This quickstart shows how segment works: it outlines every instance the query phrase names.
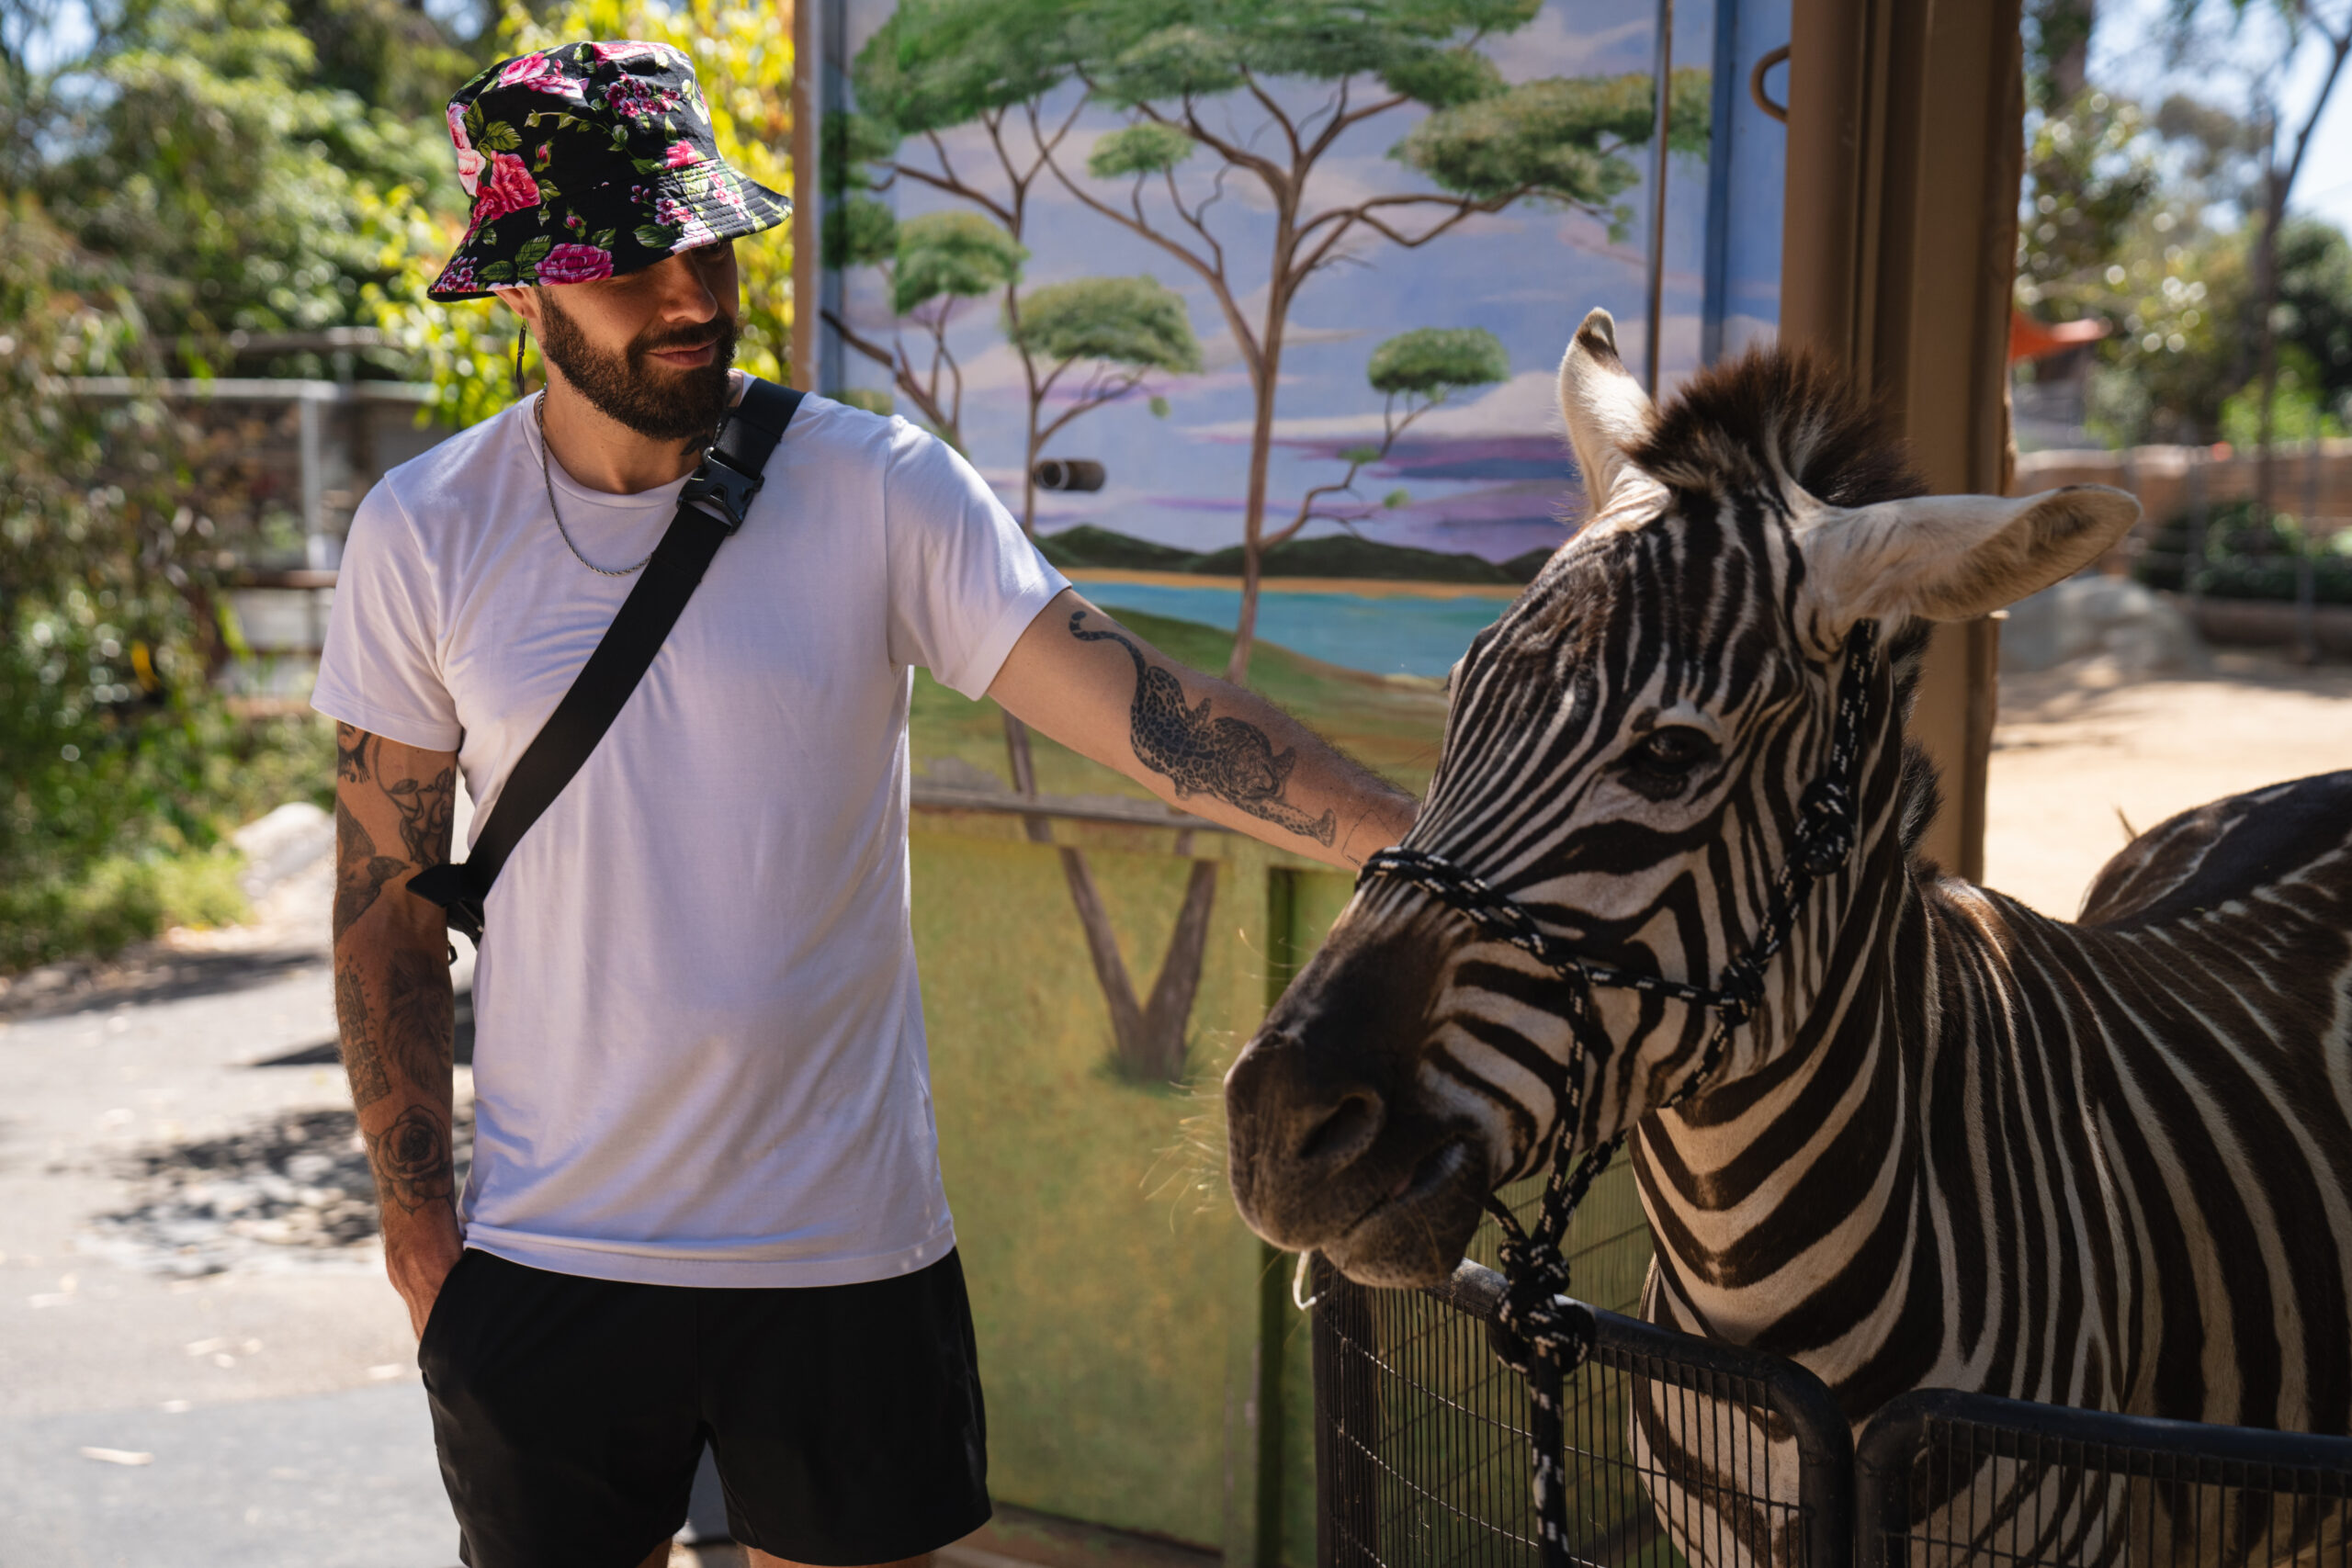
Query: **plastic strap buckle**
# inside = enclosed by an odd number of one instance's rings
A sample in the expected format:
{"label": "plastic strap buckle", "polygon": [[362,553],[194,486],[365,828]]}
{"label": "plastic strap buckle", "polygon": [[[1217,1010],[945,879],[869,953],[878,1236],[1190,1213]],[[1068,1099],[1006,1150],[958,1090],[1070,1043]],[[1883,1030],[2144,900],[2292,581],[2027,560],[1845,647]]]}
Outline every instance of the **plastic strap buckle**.
{"label": "plastic strap buckle", "polygon": [[461,863],[445,862],[428,867],[410,878],[406,886],[411,893],[443,908],[447,927],[467,935],[478,947],[482,940],[485,913],[481,900],[469,887]]}
{"label": "plastic strap buckle", "polygon": [[723,517],[729,536],[739,530],[745,521],[751,502],[763,485],[763,475],[746,473],[728,459],[715,445],[705,451],[701,462],[686,481],[680,498],[682,503],[707,502],[715,505]]}

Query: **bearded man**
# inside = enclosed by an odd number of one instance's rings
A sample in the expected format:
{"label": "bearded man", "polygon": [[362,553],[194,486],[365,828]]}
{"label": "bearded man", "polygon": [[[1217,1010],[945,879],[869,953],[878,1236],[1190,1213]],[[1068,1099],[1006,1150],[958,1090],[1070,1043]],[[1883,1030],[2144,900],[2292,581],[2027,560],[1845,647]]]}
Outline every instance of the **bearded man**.
{"label": "bearded man", "polygon": [[1208,818],[1340,866],[1402,838],[1414,806],[1254,695],[1173,665],[1071,591],[957,454],[909,424],[809,396],[788,420],[759,489],[609,728],[508,855],[486,897],[475,980],[475,1144],[461,1193],[451,1152],[453,1008],[442,910],[407,885],[449,861],[458,770],[486,817],[619,611],[745,384],[729,370],[740,299],[732,241],[785,220],[789,204],[725,165],[688,62],[666,45],[595,41],[503,62],[460,89],[448,112],[473,222],[432,292],[447,301],[496,296],[542,344],[546,390],[387,474],[355,515],[313,702],[339,724],[335,981],[342,1048],[381,1199],[387,1269],[416,1327],[442,1465],[471,1568],[627,1568],[662,1562],[706,1444],[752,1562],[849,1565],[917,1562],[988,1517],[983,1418],[972,1328],[937,1160],[909,909],[907,712],[916,665]]}

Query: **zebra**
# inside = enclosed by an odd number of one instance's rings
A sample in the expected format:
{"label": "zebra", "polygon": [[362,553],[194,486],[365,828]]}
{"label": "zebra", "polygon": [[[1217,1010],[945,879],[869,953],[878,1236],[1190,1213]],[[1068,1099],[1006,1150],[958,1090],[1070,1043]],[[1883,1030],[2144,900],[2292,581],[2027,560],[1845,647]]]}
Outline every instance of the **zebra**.
{"label": "zebra", "polygon": [[[2102,871],[2074,924],[1942,873],[1917,847],[1938,804],[1935,772],[1902,732],[1931,623],[1983,615],[2096,561],[2138,516],[2130,496],[2078,486],[2028,498],[1928,497],[1868,407],[1817,361],[1766,350],[1701,374],[1659,411],[1624,371],[1605,311],[1576,333],[1560,368],[1560,404],[1591,504],[1590,519],[1456,665],[1439,766],[1406,846],[1481,877],[1576,956],[1655,983],[1587,991],[1404,876],[1370,875],[1226,1077],[1230,1184],[1244,1221],[1277,1247],[1317,1251],[1363,1284],[1430,1285],[1451,1272],[1494,1190],[1623,1133],[1657,1247],[1641,1307],[1650,1322],[1791,1357],[1821,1377],[1857,1431],[1895,1393],[1932,1386],[2192,1420],[2327,1432],[2352,1430],[2352,773],[2327,773],[2222,801],[2152,829]],[[1759,931],[1830,743],[1840,680],[1869,635],[1880,637],[1852,772],[1853,846],[1797,909],[1744,1021],[1717,1036],[1707,1010],[1672,993],[1706,985]],[[1655,1404],[1634,1424],[1637,1449],[1677,1443]],[[1790,1546],[1728,1521],[1753,1557],[1785,1562]],[[1656,1498],[1671,1532],[1719,1505]],[[2097,1561],[2096,1527],[2074,1544]]]}

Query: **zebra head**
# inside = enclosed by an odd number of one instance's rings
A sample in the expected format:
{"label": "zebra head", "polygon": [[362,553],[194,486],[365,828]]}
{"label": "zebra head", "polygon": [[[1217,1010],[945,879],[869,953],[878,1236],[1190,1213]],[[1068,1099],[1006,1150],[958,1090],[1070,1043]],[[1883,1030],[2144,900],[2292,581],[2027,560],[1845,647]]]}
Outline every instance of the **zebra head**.
{"label": "zebra head", "polygon": [[[1886,657],[1871,664],[1850,776],[1854,843],[1800,904],[1785,945],[1764,964],[1752,1013],[1728,1033],[1699,1094],[1665,1116],[1719,1123],[1806,1034],[1804,1021],[1837,992],[1877,908],[1905,875],[1909,845],[1934,808],[1930,771],[1905,765],[1901,726],[1930,622],[1978,616],[2089,564],[2131,525],[2138,505],[2122,492],[2081,486],[2025,499],[1929,497],[1848,387],[1802,356],[1762,353],[1700,376],[1660,413],[1620,363],[1610,317],[1596,310],[1577,332],[1560,367],[1560,404],[1589,494],[1590,519],[1455,667],[1442,759],[1406,849],[1438,858],[1515,901],[1551,947],[1627,976],[1710,988],[1754,942],[1798,840],[1801,800],[1827,766],[1841,678],[1864,621],[1883,627]],[[1586,988],[1408,879],[1371,876],[1230,1071],[1226,1085],[1232,1187],[1244,1219],[1276,1246],[1318,1251],[1363,1283],[1435,1283],[1461,1256],[1491,1190],[1546,1165],[1564,1137],[1580,1151],[1654,1114],[1696,1073],[1716,1029],[1712,1009],[1656,988]]]}

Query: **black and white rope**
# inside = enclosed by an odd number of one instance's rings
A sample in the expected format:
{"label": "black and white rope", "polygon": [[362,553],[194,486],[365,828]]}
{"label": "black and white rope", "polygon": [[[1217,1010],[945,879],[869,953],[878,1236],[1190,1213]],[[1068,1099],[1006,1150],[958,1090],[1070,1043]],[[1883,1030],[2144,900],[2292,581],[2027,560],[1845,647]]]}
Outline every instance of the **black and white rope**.
{"label": "black and white rope", "polygon": [[[1591,1002],[1594,987],[1606,987],[1669,997],[1713,1011],[1714,1027],[1696,1066],[1659,1108],[1672,1108],[1691,1097],[1720,1066],[1733,1031],[1747,1021],[1762,999],[1766,965],[1784,947],[1812,886],[1847,862],[1856,843],[1855,776],[1876,668],[1876,625],[1863,621],[1849,636],[1827,758],[1801,799],[1791,855],[1775,878],[1763,925],[1753,943],[1730,960],[1712,987],[1634,973],[1582,960],[1548,936],[1526,907],[1475,874],[1433,853],[1399,848],[1385,849],[1365,860],[1359,883],[1377,876],[1401,880],[1431,895],[1491,935],[1522,950],[1571,983],[1568,1016],[1575,1043],[1566,1079],[1570,1097],[1578,1096],[1600,1025]],[[1583,1106],[1572,1097],[1555,1116],[1548,1177],[1536,1223],[1529,1231],[1495,1195],[1487,1201],[1503,1234],[1499,1255],[1507,1288],[1497,1315],[1507,1337],[1498,1354],[1529,1383],[1533,1496],[1543,1568],[1568,1568],[1564,1403],[1566,1380],[1589,1357],[1598,1330],[1589,1308],[1569,1297],[1570,1269],[1562,1249],[1569,1222],[1629,1134],[1624,1128],[1576,1158],[1571,1156]]]}

